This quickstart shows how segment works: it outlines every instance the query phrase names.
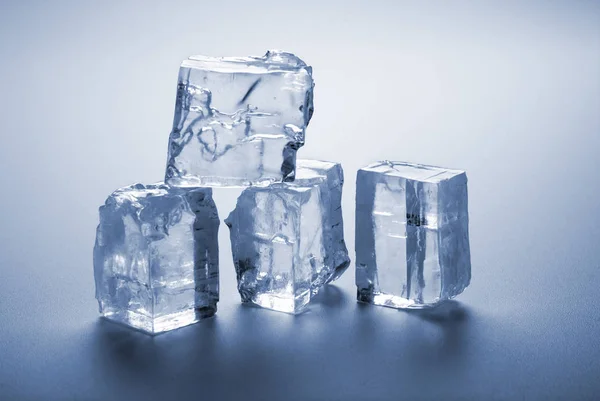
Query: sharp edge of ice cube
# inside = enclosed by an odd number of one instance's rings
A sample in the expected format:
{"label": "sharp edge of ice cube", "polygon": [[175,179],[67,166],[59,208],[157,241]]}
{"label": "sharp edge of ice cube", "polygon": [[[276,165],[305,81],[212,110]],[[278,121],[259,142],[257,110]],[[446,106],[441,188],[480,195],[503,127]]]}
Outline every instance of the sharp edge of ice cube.
{"label": "sharp edge of ice cube", "polygon": [[262,56],[232,57],[215,57],[200,55],[191,56],[182,62],[182,66],[194,68],[199,68],[219,72],[236,72],[259,73],[279,71],[297,71],[301,69],[306,69],[312,74],[312,68],[294,54],[289,52],[274,49],[268,51]]}

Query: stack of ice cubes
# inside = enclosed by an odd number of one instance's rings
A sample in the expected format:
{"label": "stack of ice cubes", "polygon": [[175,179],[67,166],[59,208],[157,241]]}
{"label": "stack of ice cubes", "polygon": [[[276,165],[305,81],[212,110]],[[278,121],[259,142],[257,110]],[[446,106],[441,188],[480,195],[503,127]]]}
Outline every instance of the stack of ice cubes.
{"label": "stack of ice cubes", "polygon": [[[313,70],[292,53],[269,51],[263,57],[223,58],[193,56],[180,66],[173,128],[169,138],[165,182],[148,185],[137,184],[116,190],[101,208],[94,252],[96,295],[102,316],[150,333],[158,333],[190,324],[216,313],[219,296],[218,211],[212,196],[221,187],[243,187],[234,210],[226,217],[241,302],[292,314],[303,312],[323,286],[343,275],[350,262],[344,239],[341,203],[344,178],[340,163],[296,159],[297,150],[304,145],[305,132],[313,113]],[[358,301],[402,309],[430,307],[459,294],[470,284],[471,270],[468,233],[467,178],[463,171],[408,163],[383,161],[372,164],[358,171],[356,202],[356,280]]]}
{"label": "stack of ice cubes", "polygon": [[276,310],[291,313],[301,312],[323,285],[339,277],[350,263],[344,240],[341,207],[343,175],[341,164],[311,160],[296,161],[296,152],[304,144],[305,131],[313,112],[313,89],[312,68],[290,52],[270,51],[261,57],[221,58],[194,56],[184,61],[180,67],[173,128],[169,138],[167,163],[164,183],[149,185],[136,184],[115,191],[101,208],[94,255],[96,294],[102,316],[153,334],[190,324],[215,313],[219,297],[217,236],[219,219],[211,187],[245,187],[226,222],[229,227],[241,301]]}

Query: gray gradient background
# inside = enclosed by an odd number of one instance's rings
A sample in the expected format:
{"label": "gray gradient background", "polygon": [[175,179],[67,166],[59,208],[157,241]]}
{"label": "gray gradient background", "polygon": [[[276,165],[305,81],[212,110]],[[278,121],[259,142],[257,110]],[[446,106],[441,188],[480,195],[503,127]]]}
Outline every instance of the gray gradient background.
{"label": "gray gradient background", "polygon": [[[598,399],[600,390],[600,256],[600,3],[588,1],[542,1],[330,2],[320,1],[126,2],[0,2],[0,398],[4,400],[133,400],[172,399],[323,400]],[[221,225],[221,300],[216,318],[153,338],[98,319],[93,293],[92,254],[98,207],[113,189],[135,182],[153,182],[162,178],[173,111],[179,62],[190,54],[229,55],[262,54],[268,47],[293,51],[314,67],[316,109],[300,157],[341,161],[347,177],[343,203],[347,241],[353,257],[355,173],[358,168],[376,159],[398,159],[466,169],[469,177],[473,282],[452,309],[424,315],[356,304],[353,267],[305,314],[298,317],[241,306],[236,292],[226,226]],[[233,193],[218,193],[222,219],[236,200]]]}

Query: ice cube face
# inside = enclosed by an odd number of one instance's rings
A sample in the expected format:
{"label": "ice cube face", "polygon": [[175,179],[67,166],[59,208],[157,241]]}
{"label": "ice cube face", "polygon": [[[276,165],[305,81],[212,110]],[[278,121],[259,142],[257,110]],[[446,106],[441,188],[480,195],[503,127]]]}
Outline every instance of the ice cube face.
{"label": "ice cube face", "polygon": [[409,163],[385,161],[373,164],[359,170],[357,176],[356,211],[356,281],[359,301],[397,308],[423,308],[454,297],[459,294],[469,285],[471,276],[470,252],[468,230],[468,209],[467,178],[465,172]]}
{"label": "ice cube face", "polygon": [[170,185],[186,187],[201,186],[236,186],[261,185],[293,179],[295,172],[296,150],[304,144],[305,131],[313,112],[313,88],[312,69],[292,53],[269,51],[263,57],[217,58],[194,56],[183,62],[180,68],[174,122],[169,141],[168,156],[165,182]]}
{"label": "ice cube face", "polygon": [[290,313],[301,313],[323,285],[337,279],[347,268],[350,262],[343,236],[343,225],[341,209],[341,196],[343,181],[343,173],[340,164],[316,161],[299,160],[296,181],[287,183],[276,183],[264,188],[252,187],[244,190],[238,199],[236,208],[225,221],[230,228],[231,243],[239,290],[242,301],[270,309]]}
{"label": "ice cube face", "polygon": [[343,170],[341,164],[332,162],[302,159],[298,159],[296,179],[288,185],[300,187],[316,186],[319,192],[321,221],[325,251],[324,256],[323,269],[319,271],[312,287],[318,289],[324,284],[338,279],[346,270],[350,262],[344,236],[343,218],[341,204],[344,179]]}
{"label": "ice cube face", "polygon": [[114,192],[100,208],[100,217],[94,250],[94,268],[97,298],[101,314],[107,318],[153,334],[173,329],[193,323],[202,318],[214,315],[218,299],[218,246],[217,239],[219,220],[211,189],[193,189],[175,188],[162,184],[145,185],[137,184]]}

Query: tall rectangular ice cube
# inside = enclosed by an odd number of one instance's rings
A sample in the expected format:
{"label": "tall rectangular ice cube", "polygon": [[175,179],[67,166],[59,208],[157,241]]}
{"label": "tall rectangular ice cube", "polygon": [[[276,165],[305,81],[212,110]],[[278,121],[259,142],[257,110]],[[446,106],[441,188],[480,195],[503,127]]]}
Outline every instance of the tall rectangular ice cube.
{"label": "tall rectangular ice cube", "polygon": [[470,284],[471,272],[468,221],[467,177],[464,171],[454,170],[409,163],[384,161],[373,164],[359,170],[357,176],[356,211],[356,281],[359,301],[398,308],[421,308],[452,298],[461,293]]}
{"label": "tall rectangular ice cube", "polygon": [[312,69],[294,54],[278,51],[269,51],[262,57],[214,57],[194,56],[183,62],[180,68],[174,122],[169,141],[166,182],[175,186],[231,186],[264,185],[273,182],[293,179],[295,171],[296,150],[304,144],[305,131],[313,112],[313,88]]}
{"label": "tall rectangular ice cube", "polygon": [[107,318],[153,334],[191,324],[202,318],[215,314],[218,298],[218,246],[217,239],[219,220],[211,189],[195,189],[173,188],[163,184],[144,185],[138,184],[116,190],[99,209],[100,217],[94,250],[94,268],[97,298],[101,314]]}
{"label": "tall rectangular ice cube", "polygon": [[271,309],[291,313],[301,313],[323,285],[338,278],[347,268],[349,260],[343,234],[343,225],[341,209],[341,196],[343,181],[343,173],[340,165],[336,163],[304,160],[299,160],[296,181],[287,183],[276,183],[266,187],[252,187],[243,191],[239,198],[235,209],[225,221],[230,228],[233,257],[237,275],[239,292],[243,301]]}

